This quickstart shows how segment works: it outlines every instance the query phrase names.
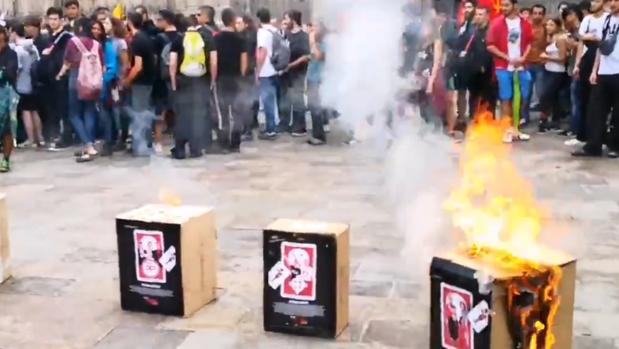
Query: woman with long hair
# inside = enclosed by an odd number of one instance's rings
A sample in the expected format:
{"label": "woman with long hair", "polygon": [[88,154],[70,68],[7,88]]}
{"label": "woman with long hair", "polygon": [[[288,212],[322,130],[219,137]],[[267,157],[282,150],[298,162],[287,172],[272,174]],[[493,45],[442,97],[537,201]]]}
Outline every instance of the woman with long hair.
{"label": "woman with long hair", "polygon": [[567,38],[563,29],[562,22],[560,18],[547,19],[546,25],[546,29],[548,36],[548,44],[545,51],[539,57],[545,62],[544,83],[544,88],[541,94],[540,99],[541,117],[539,125],[539,133],[544,133],[553,130],[559,130],[558,122],[562,117],[563,111],[561,107],[561,92],[568,86],[569,82],[566,66],[567,64]]}
{"label": "woman with long hair", "polygon": [[129,60],[127,44],[125,40],[126,32],[124,25],[121,21],[115,18],[107,18],[103,24],[107,38],[104,43],[105,71],[103,78],[103,88],[101,96],[101,106],[99,116],[100,123],[103,127],[104,143],[100,156],[111,156],[113,152],[113,142],[119,138],[117,132],[115,137],[114,132],[122,129],[120,113],[121,113],[122,93],[119,82],[123,79],[130,64]]}
{"label": "woman with long hair", "polygon": [[78,92],[78,85],[77,81],[81,62],[83,58],[82,51],[87,50],[91,52],[97,52],[99,56],[100,62],[104,62],[103,55],[103,48],[95,38],[93,32],[94,22],[86,18],[81,18],[78,23],[78,35],[70,40],[67,44],[65,53],[63,66],[55,79],[60,80],[64,75],[69,74],[69,116],[74,129],[83,145],[82,151],[76,153],[76,162],[86,162],[91,161],[99,154],[94,146],[95,138],[96,114],[96,102],[100,96],[81,96]]}

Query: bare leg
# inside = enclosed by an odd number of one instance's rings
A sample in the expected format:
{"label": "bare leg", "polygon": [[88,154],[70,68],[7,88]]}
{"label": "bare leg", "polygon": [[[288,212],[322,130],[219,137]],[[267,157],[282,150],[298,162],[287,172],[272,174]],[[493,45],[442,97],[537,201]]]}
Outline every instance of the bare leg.
{"label": "bare leg", "polygon": [[39,114],[37,111],[33,111],[32,113],[33,129],[33,133],[35,137],[36,142],[38,143],[42,143],[44,142],[43,131],[42,122]]}
{"label": "bare leg", "polygon": [[510,118],[511,120],[512,114],[512,105],[511,101],[502,101],[501,104],[501,118]]}
{"label": "bare leg", "polygon": [[447,93],[447,101],[446,116],[447,130],[450,135],[454,134],[457,118],[456,103],[455,98],[456,100],[456,93],[451,91]]}
{"label": "bare leg", "polygon": [[33,128],[33,124],[32,113],[33,112],[24,110],[23,112],[22,110],[22,118],[28,139],[30,143],[35,144],[35,138]]}
{"label": "bare leg", "polygon": [[9,160],[13,150],[14,146],[13,137],[11,133],[8,133],[3,136],[2,140],[3,148],[3,155],[4,159]]}

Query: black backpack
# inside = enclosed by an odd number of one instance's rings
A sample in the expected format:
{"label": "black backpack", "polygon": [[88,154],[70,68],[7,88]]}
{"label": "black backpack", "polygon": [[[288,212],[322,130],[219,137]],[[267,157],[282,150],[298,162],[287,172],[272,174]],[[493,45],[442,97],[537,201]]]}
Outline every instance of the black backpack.
{"label": "black backpack", "polygon": [[599,48],[601,54],[607,56],[611,55],[615,48],[617,41],[617,33],[619,29],[616,23],[611,29],[610,24],[612,15],[609,15],[606,19],[604,24],[602,41],[601,42]]}
{"label": "black backpack", "polygon": [[[158,34],[159,40],[164,43],[162,50],[159,54],[159,59],[160,77],[165,81],[169,81],[170,79],[169,64],[170,66],[170,55],[171,49],[174,39],[170,39],[165,33]],[[177,37],[183,36],[177,32]]]}

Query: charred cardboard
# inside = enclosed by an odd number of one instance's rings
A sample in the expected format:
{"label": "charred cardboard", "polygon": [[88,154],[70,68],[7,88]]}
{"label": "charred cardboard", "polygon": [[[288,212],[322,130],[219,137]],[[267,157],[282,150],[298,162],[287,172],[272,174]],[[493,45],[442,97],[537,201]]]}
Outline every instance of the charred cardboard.
{"label": "charred cardboard", "polygon": [[[492,315],[486,328],[479,332],[471,331],[473,341],[469,349],[504,349],[513,348],[513,341],[508,327],[507,292],[504,282],[521,275],[508,271],[491,267],[478,261],[457,253],[452,253],[439,257],[435,257],[430,270],[431,282],[431,332],[430,345],[431,349],[441,348],[448,349],[444,344],[444,336],[441,315],[441,288],[447,285],[466,294],[472,295],[472,306],[476,307],[485,301],[490,307]],[[562,271],[562,277],[558,289],[560,297],[560,304],[557,312],[552,330],[556,338],[555,349],[573,349],[573,323],[575,292],[576,260],[555,253],[552,259],[553,266],[559,266]],[[483,274],[492,277],[495,281],[488,285],[489,294],[480,293],[478,278]]]}
{"label": "charred cardboard", "polygon": [[8,226],[8,216],[5,198],[5,194],[0,194],[0,284],[11,276],[10,267],[10,246]]}
{"label": "charred cardboard", "polygon": [[216,230],[214,212],[212,208],[205,207],[156,205],[148,205],[120,215],[116,219],[118,244],[121,305],[124,310],[180,316],[189,316],[211,301],[215,299],[216,281]]}
{"label": "charred cardboard", "polygon": [[[349,252],[350,237],[349,226],[345,224],[329,223],[284,219],[279,219],[266,228],[263,235],[264,287],[263,299],[264,327],[266,331],[327,338],[335,338],[347,327],[349,319],[349,279],[350,275]],[[307,261],[306,266],[297,268],[295,261]]]}

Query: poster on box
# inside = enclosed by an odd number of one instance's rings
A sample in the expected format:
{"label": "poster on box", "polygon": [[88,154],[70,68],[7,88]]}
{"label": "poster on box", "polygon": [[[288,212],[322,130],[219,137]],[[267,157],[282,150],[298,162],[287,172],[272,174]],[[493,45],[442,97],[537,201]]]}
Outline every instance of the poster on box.
{"label": "poster on box", "polygon": [[305,243],[281,242],[281,261],[284,267],[289,271],[280,289],[280,294],[282,298],[305,301],[316,301],[316,295],[317,259],[317,244]]}
{"label": "poster on box", "polygon": [[149,231],[135,229],[134,234],[135,264],[136,270],[136,276],[138,281],[148,283],[166,283],[166,268],[162,265],[161,260],[164,253],[164,234],[160,231]]}
{"label": "poster on box", "polygon": [[446,349],[474,349],[474,330],[472,325],[467,316],[473,307],[473,296],[471,292],[445,283],[441,283],[440,288],[441,310],[441,333],[442,347]]}

